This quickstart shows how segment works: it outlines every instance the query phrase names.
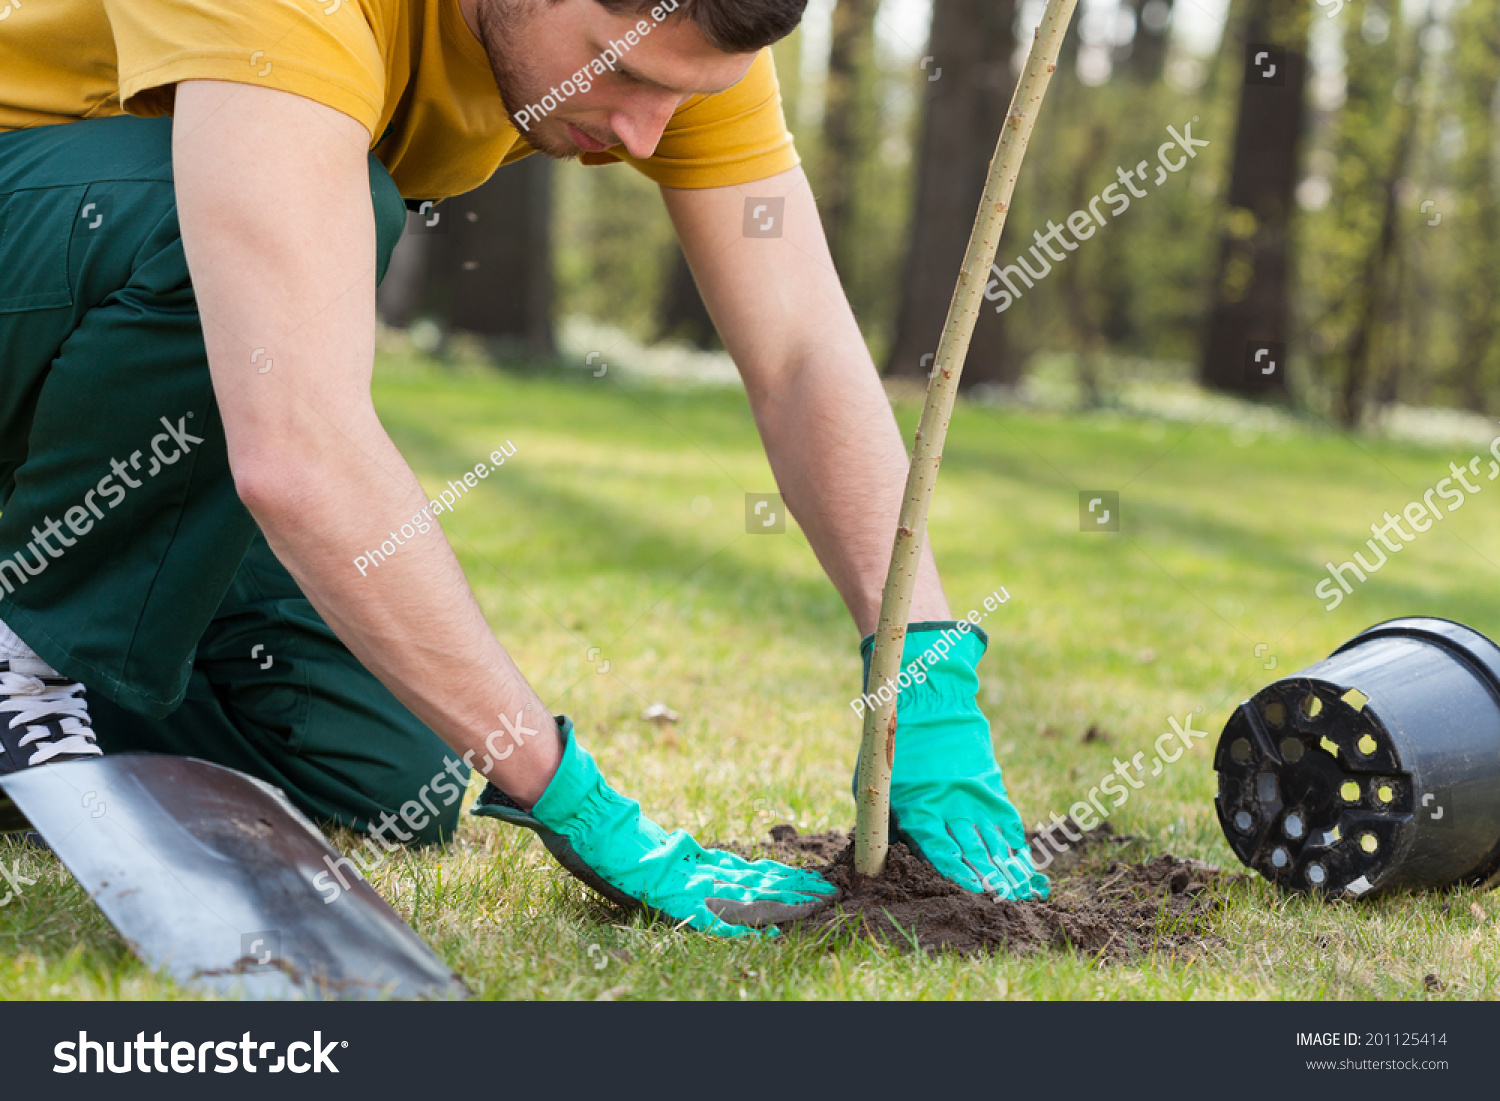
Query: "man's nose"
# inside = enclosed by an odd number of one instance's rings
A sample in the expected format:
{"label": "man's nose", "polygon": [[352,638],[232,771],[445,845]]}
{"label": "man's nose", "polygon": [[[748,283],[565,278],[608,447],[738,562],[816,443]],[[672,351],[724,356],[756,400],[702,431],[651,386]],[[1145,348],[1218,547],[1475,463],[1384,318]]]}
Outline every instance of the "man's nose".
{"label": "man's nose", "polygon": [[669,121],[681,101],[681,97],[671,93],[659,93],[642,100],[628,109],[614,113],[610,118],[611,128],[631,155],[639,159],[649,158],[654,152]]}

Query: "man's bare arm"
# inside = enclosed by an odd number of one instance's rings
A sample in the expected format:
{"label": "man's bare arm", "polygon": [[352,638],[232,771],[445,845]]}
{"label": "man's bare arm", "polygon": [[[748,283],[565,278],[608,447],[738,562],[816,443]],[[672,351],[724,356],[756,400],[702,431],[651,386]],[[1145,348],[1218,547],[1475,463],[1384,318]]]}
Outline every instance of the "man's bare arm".
{"label": "man's bare arm", "polygon": [[[708,309],[745,382],[756,420],[781,492],[864,635],[875,629],[908,467],[907,454],[876,371],[837,276],[809,186],[800,167],[746,187],[693,190],[663,189],[667,205]],[[742,235],[744,199],[746,195],[786,197],[781,238],[746,238]],[[911,612],[912,621],[951,619],[929,545],[924,551]]]}
{"label": "man's bare arm", "polygon": [[367,577],[353,566],[355,556],[385,540],[427,506],[426,495],[376,417],[370,394],[375,328],[375,234],[367,167],[368,131],[350,117],[299,96],[265,88],[217,81],[185,81],[176,88],[172,157],[181,230],[203,324],[214,388],[223,421],[236,491],[308,598],[357,657],[452,748],[481,764],[487,735],[518,715],[540,733],[489,771],[499,788],[528,805],[541,796],[561,757],[549,713],[491,633],[440,528],[409,541]]}

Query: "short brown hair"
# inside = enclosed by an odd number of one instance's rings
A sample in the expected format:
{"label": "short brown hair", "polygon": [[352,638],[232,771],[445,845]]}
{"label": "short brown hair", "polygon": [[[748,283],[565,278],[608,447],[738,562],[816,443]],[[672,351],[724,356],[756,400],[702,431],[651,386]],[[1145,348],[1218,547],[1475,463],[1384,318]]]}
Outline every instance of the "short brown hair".
{"label": "short brown hair", "polygon": [[[696,24],[707,42],[716,49],[728,53],[750,53],[771,45],[790,34],[801,21],[807,0],[679,0],[676,16],[684,17]],[[610,12],[644,12],[658,5],[661,0],[596,0]]]}

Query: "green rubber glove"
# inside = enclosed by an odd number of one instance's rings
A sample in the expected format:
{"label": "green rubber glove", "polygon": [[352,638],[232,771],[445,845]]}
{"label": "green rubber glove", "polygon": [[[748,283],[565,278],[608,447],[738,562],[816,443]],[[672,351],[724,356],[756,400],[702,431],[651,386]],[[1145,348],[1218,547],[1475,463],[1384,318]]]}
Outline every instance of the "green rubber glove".
{"label": "green rubber glove", "polygon": [[[989,723],[975,701],[979,683],[975,669],[987,646],[987,636],[975,627],[959,635],[955,621],[910,623],[903,649],[901,671],[910,674],[897,696],[897,733],[891,789],[891,835],[934,866],[945,878],[970,891],[1014,899],[1046,899],[1050,881],[1033,866],[1020,815],[1009,800],[993,750]],[[867,692],[874,635],[861,642]]]}
{"label": "green rubber glove", "polygon": [[632,907],[643,906],[681,924],[727,937],[777,932],[773,923],[808,916],[835,888],[815,873],[766,860],[752,863],[730,853],[703,849],[687,832],[678,829],[669,834],[643,814],[639,803],[614,791],[603,778],[594,760],[573,735],[571,721],[556,717],[564,748],[562,762],[542,797],[529,814],[497,788],[488,783],[469,813],[499,819],[536,831],[548,850],[570,873],[612,901]]}

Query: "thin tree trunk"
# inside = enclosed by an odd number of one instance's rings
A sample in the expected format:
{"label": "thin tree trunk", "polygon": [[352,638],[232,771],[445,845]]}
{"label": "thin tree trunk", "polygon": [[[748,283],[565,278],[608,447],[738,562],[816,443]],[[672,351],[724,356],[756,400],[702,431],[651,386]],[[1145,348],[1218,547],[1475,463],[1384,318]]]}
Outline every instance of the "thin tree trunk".
{"label": "thin tree trunk", "polygon": [[[926,526],[944,443],[969,345],[1020,171],[1076,0],[1047,0],[1031,51],[1007,109],[1007,117],[990,164],[941,335],[914,444],[872,649],[868,683],[884,687],[900,681],[900,664],[918,565],[926,538]],[[858,874],[879,875],[884,867],[889,838],[890,784],[896,749],[897,705],[894,696],[866,712],[860,748],[854,862]]]}
{"label": "thin tree trunk", "polygon": [[1490,394],[1485,381],[1485,364],[1496,339],[1496,297],[1492,283],[1486,283],[1480,295],[1482,302],[1475,316],[1468,321],[1463,335],[1457,377],[1459,401],[1463,408],[1473,412],[1484,413],[1489,405]]}
{"label": "thin tree trunk", "polygon": [[[1373,360],[1377,327],[1386,332],[1383,322],[1392,266],[1398,245],[1399,213],[1398,186],[1405,170],[1415,136],[1418,113],[1415,106],[1416,97],[1413,93],[1398,110],[1399,130],[1389,165],[1384,175],[1380,230],[1362,267],[1359,295],[1360,307],[1346,355],[1346,366],[1340,394],[1339,418],[1345,428],[1356,428],[1363,418],[1374,370]],[[1404,77],[1414,85],[1420,70],[1419,33],[1412,42],[1413,55]]]}
{"label": "thin tree trunk", "polygon": [[[1081,260],[1061,265],[1060,288],[1065,309],[1078,357],[1077,375],[1080,393],[1080,404],[1086,408],[1097,408],[1102,404],[1101,369],[1103,339],[1090,300],[1090,289],[1084,277]],[[1107,147],[1108,131],[1105,123],[1097,120],[1090,128],[1089,139],[1071,176],[1069,207],[1075,210],[1084,209],[1089,197],[1087,189],[1088,167],[1098,163]]]}

